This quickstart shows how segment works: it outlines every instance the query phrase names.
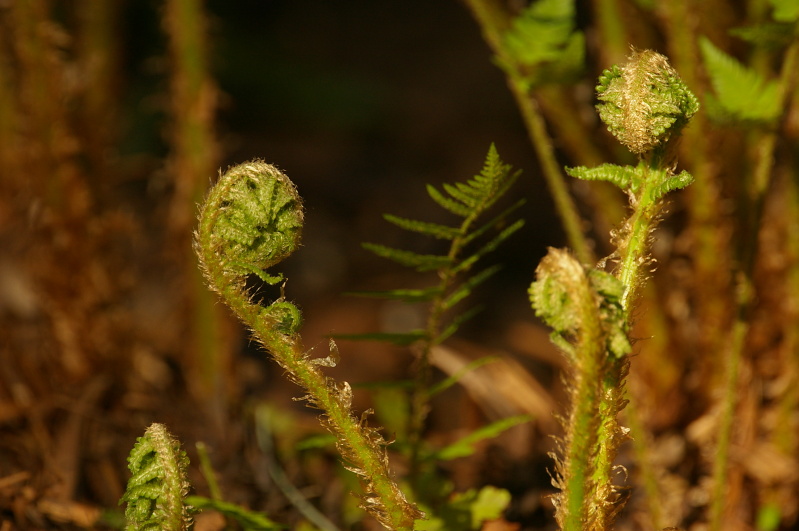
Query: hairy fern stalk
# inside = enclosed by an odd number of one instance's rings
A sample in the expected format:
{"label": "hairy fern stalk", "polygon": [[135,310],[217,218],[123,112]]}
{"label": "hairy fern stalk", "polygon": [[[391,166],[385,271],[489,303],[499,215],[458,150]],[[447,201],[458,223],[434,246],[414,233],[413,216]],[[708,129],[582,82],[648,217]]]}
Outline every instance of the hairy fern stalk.
{"label": "hairy fern stalk", "polygon": [[355,417],[351,410],[352,390],[346,382],[339,384],[322,373],[321,367],[335,366],[339,353],[332,342],[329,357],[314,360],[302,347],[298,331],[301,320],[300,310],[282,297],[266,305],[257,303],[245,285],[252,275],[273,286],[283,282],[283,276],[264,271],[293,252],[299,243],[303,220],[301,200],[293,183],[275,167],[260,161],[253,161],[230,168],[221,176],[202,206],[195,247],[208,283],[246,324],[291,380],[305,390],[304,400],[323,411],[320,421],[336,438],[337,447],[345,462],[345,466],[361,478],[365,491],[361,506],[389,529],[413,529],[413,521],[424,516],[412,503],[408,502],[392,478],[385,449],[386,442],[376,429],[368,426],[364,419]]}
{"label": "hairy fern stalk", "polygon": [[536,280],[530,287],[531,303],[538,316],[553,328],[552,340],[561,347],[570,363],[571,410],[564,421],[565,432],[552,483],[561,491],[554,497],[557,522],[566,531],[609,530],[624,502],[623,492],[614,477],[614,461],[618,447],[629,431],[619,425],[617,417],[626,404],[624,396],[624,380],[632,347],[628,334],[637,294],[647,277],[652,233],[660,219],[666,193],[689,185],[693,179],[687,172],[674,173],[674,145],[681,131],[698,109],[697,100],[662,55],[647,50],[633,53],[626,64],[605,70],[597,86],[599,114],[611,133],[640,159],[637,167],[606,164],[593,168],[580,167],[566,169],[571,176],[588,180],[605,180],[625,191],[630,199],[631,215],[614,237],[616,249],[610,258],[616,265],[612,275],[603,271],[605,260],[596,268],[587,267],[565,251],[552,249],[539,265]]}

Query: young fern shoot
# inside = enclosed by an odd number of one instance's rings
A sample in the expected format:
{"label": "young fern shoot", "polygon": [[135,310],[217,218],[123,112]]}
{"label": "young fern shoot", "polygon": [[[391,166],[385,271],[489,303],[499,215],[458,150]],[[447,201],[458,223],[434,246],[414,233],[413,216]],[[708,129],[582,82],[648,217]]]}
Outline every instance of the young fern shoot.
{"label": "young fern shoot", "polygon": [[188,458],[177,440],[173,438],[164,425],[155,422],[145,432],[144,437],[139,437],[128,457],[128,466],[132,474],[120,503],[126,503],[126,531],[184,531],[190,528],[190,507],[184,503],[189,487],[187,478]]}
{"label": "young fern shoot", "polygon": [[331,355],[323,359],[313,359],[302,348],[299,335],[300,311],[282,297],[266,306],[256,302],[246,286],[247,277],[254,276],[271,285],[283,282],[283,277],[263,271],[290,255],[299,244],[303,215],[301,200],[293,183],[275,167],[260,161],[252,161],[231,168],[221,176],[202,206],[195,247],[209,286],[220,295],[285,371],[289,379],[304,389],[307,403],[324,411],[320,421],[336,438],[337,447],[349,469],[361,478],[365,492],[361,506],[388,529],[411,530],[415,520],[424,516],[415,506],[407,501],[392,478],[385,449],[386,442],[377,430],[354,416],[351,410],[352,390],[346,382],[339,384],[323,374],[319,367],[336,365],[337,350],[331,342]]}
{"label": "young fern shoot", "polygon": [[648,51],[633,52],[627,63],[604,71],[597,86],[599,114],[611,133],[640,158],[636,167],[604,164],[594,168],[567,168],[568,174],[581,179],[610,181],[628,194],[632,214],[612,238],[617,250],[609,258],[617,262],[612,275],[603,271],[605,259],[597,268],[587,268],[565,251],[552,249],[539,265],[536,280],[530,287],[530,299],[536,314],[553,329],[553,341],[563,349],[570,363],[572,378],[570,383],[571,409],[564,422],[565,430],[553,480],[560,491],[554,498],[557,519],[561,528],[568,531],[610,529],[624,501],[620,488],[613,481],[615,455],[628,430],[618,425],[617,416],[625,405],[624,384],[631,344],[628,336],[636,294],[644,282],[649,269],[652,232],[660,219],[666,193],[689,186],[693,179],[686,171],[675,175],[675,145],[681,131],[698,109],[697,100],[662,55]]}

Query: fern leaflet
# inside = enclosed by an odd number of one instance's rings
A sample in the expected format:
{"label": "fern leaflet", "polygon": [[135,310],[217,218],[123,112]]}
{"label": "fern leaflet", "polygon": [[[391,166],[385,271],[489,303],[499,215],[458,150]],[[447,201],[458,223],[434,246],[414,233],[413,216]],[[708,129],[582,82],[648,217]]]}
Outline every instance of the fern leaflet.
{"label": "fern leaflet", "polygon": [[458,235],[458,229],[444,225],[408,219],[389,214],[384,214],[384,219],[397,226],[404,229],[441,239],[445,239],[450,240],[454,238]]}
{"label": "fern leaflet", "polygon": [[394,261],[405,266],[414,268],[420,272],[435,270],[445,267],[452,261],[448,256],[431,255],[423,255],[409,251],[396,249],[377,244],[367,243],[363,243],[362,246],[377,255]]}
{"label": "fern leaflet", "polygon": [[755,71],[746,67],[713,45],[709,39],[703,37],[699,43],[705,65],[715,94],[715,98],[709,98],[708,107],[713,116],[722,120],[726,118],[745,121],[768,122],[775,120],[780,113],[777,83],[773,81],[768,81]]}
{"label": "fern leaflet", "polygon": [[[432,200],[445,210],[460,219],[456,224],[445,225],[414,220],[391,215],[383,216],[387,221],[403,229],[449,242],[449,250],[439,255],[424,255],[371,243],[364,244],[365,248],[378,255],[422,272],[435,271],[439,280],[437,284],[428,288],[400,289],[377,292],[356,293],[357,295],[412,302],[424,302],[429,305],[426,328],[405,333],[381,333],[346,335],[337,335],[337,338],[382,340],[396,344],[412,346],[418,357],[417,371],[410,401],[412,410],[407,431],[408,442],[399,441],[398,448],[408,448],[411,455],[412,469],[420,466],[421,431],[428,408],[430,381],[429,360],[433,347],[443,342],[458,330],[461,325],[476,315],[481,308],[475,307],[454,315],[449,315],[481,285],[500,270],[497,266],[488,267],[475,274],[470,273],[473,266],[482,258],[495,249],[523,226],[523,221],[509,218],[525,201],[518,201],[487,220],[483,219],[487,212],[506,195],[520,174],[503,162],[493,144],[489,149],[481,171],[468,180],[444,184],[439,188],[428,184],[427,191]],[[416,474],[411,470],[411,482]]]}
{"label": "fern leaflet", "polygon": [[531,87],[547,83],[567,81],[582,72],[585,58],[585,39],[582,33],[576,30],[574,0],[539,0],[533,2],[518,16],[513,20],[511,27],[505,34],[504,41],[505,50],[528,72],[526,82]]}

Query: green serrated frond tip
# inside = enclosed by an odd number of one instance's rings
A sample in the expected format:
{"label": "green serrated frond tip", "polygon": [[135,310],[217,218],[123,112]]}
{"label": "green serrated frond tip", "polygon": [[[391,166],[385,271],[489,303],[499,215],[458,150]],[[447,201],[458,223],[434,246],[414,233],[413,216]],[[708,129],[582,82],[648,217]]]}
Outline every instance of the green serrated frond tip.
{"label": "green serrated frond tip", "polygon": [[458,186],[447,183],[443,183],[442,186],[447,193],[454,199],[464,205],[470,211],[477,207],[480,199],[480,194],[473,189],[462,184]]}
{"label": "green serrated frond tip", "polygon": [[651,197],[652,201],[656,201],[662,198],[668,193],[672,191],[681,189],[686,187],[692,183],[694,179],[692,175],[686,171],[683,171],[677,175],[671,176],[651,192]]}

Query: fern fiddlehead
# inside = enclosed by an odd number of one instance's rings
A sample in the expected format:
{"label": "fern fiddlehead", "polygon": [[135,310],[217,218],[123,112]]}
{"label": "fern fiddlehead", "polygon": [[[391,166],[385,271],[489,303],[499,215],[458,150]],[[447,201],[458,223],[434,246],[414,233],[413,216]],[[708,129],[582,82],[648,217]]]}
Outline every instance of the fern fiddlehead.
{"label": "fern fiddlehead", "polygon": [[211,190],[202,208],[195,247],[210,287],[219,293],[241,318],[256,310],[262,320],[271,323],[270,334],[277,333],[290,337],[296,333],[301,321],[299,309],[289,302],[279,299],[264,308],[253,304],[245,286],[248,276],[253,275],[270,285],[282,282],[283,276],[266,274],[265,269],[277,264],[291,254],[299,245],[303,221],[302,201],[293,183],[275,167],[259,161],[253,161],[230,168]]}
{"label": "fern fiddlehead", "polygon": [[180,443],[172,437],[163,424],[154,423],[146,431],[143,437],[139,437],[128,458],[128,465],[132,475],[128,483],[126,491],[120,501],[127,504],[126,513],[127,531],[185,531],[190,523],[189,507],[184,504],[184,498],[189,490],[186,472],[189,462],[186,454],[180,447]]}
{"label": "fern fiddlehead", "polygon": [[668,192],[688,186],[694,180],[686,171],[675,175],[673,147],[681,131],[698,109],[698,101],[673,70],[664,56],[648,50],[633,53],[627,63],[604,71],[597,86],[599,115],[614,136],[640,158],[636,167],[603,164],[594,168],[579,167],[566,169],[571,176],[587,180],[607,180],[628,193],[632,214],[613,238],[617,248],[612,257],[619,262],[613,275],[598,269],[587,269],[567,253],[553,249],[542,261],[530,290],[531,303],[538,316],[553,328],[553,339],[566,353],[572,369],[571,410],[564,422],[565,433],[553,483],[562,491],[555,496],[558,524],[567,531],[609,529],[624,499],[613,479],[615,454],[628,431],[619,425],[617,416],[625,406],[624,384],[631,344],[627,336],[635,297],[646,276],[652,233],[659,220],[664,197]]}
{"label": "fern fiddlehead", "polygon": [[254,334],[281,367],[285,369],[289,379],[304,389],[307,394],[303,398],[311,405],[324,411],[321,423],[336,436],[337,447],[349,469],[361,477],[365,493],[361,506],[389,529],[412,529],[414,520],[424,515],[408,502],[391,477],[383,438],[376,429],[368,427],[362,419],[355,418],[351,411],[352,392],[348,383],[339,384],[324,375],[319,367],[335,365],[337,353],[333,344],[330,356],[322,360],[311,359],[301,348],[299,334],[300,310],[282,297],[266,306],[256,302],[246,286],[247,278],[254,275],[271,286],[283,282],[283,275],[266,273],[264,269],[277,263],[289,255],[299,244],[303,218],[302,202],[292,182],[275,167],[259,160],[229,168],[211,190],[201,210],[195,246],[201,265],[211,289],[217,292]]}

